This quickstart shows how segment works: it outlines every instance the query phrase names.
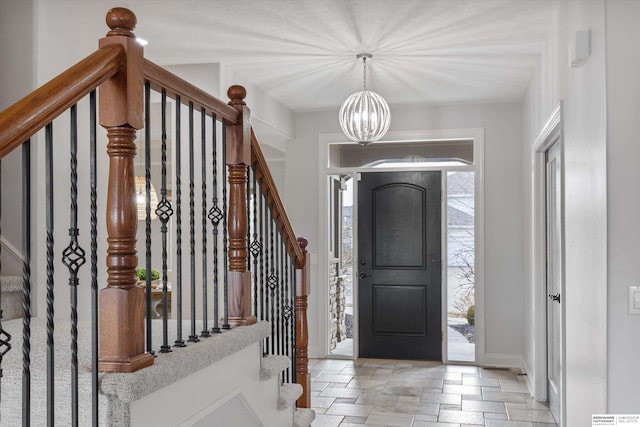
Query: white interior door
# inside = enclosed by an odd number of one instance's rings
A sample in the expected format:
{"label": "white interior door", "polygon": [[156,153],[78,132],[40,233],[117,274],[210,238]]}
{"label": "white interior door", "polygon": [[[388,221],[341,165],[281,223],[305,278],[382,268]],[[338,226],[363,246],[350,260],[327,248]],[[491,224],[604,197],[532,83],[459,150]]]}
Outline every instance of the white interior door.
{"label": "white interior door", "polygon": [[547,303],[547,382],[549,405],[556,422],[561,426],[562,372],[562,312],[563,302],[562,297],[563,283],[562,230],[561,179],[561,155],[559,143],[555,142],[546,153],[546,212],[547,292],[548,296]]}

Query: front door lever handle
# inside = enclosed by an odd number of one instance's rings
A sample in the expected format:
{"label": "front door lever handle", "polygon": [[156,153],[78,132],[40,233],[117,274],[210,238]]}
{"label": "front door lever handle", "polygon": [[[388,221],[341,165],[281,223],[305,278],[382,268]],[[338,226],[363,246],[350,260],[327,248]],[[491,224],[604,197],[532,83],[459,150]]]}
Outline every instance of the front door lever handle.
{"label": "front door lever handle", "polygon": [[361,271],[358,275],[359,278],[362,279],[366,278],[367,277],[371,277],[371,275],[368,275],[362,272]]}
{"label": "front door lever handle", "polygon": [[560,303],[560,293],[558,293],[554,295],[549,294],[548,297],[553,301]]}

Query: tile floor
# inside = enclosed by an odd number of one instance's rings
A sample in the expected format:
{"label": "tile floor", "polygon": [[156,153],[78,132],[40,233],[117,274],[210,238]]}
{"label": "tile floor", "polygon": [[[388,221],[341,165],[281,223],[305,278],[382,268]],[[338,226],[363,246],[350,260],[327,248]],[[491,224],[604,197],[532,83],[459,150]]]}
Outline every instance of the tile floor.
{"label": "tile floor", "polygon": [[530,397],[523,377],[506,370],[487,369],[471,366],[443,365],[439,363],[364,359],[356,360],[315,359],[309,361],[312,378],[312,392],[311,403],[317,414],[312,427],[392,426],[397,427],[468,427],[475,426],[498,427],[556,427],[554,420],[546,405],[536,402]]}

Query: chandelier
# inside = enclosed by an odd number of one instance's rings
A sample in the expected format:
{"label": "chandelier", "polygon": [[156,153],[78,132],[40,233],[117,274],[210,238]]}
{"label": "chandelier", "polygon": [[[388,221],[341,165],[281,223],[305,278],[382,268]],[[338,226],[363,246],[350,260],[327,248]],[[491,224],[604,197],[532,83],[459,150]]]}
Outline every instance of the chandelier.
{"label": "chandelier", "polygon": [[367,59],[371,59],[372,55],[368,53],[361,53],[356,56],[358,60],[362,59],[363,63],[363,90],[356,92],[344,101],[339,111],[339,120],[342,130],[349,139],[364,146],[383,137],[389,128],[391,117],[388,105],[384,99],[378,94],[372,91],[367,91],[366,80],[366,63]]}

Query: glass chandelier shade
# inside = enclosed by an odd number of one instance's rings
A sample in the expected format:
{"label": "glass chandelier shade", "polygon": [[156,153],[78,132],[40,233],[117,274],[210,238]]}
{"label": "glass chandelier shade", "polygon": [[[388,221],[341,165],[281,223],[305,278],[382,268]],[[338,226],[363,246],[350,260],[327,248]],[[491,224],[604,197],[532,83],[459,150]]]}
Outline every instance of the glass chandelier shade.
{"label": "glass chandelier shade", "polygon": [[380,95],[375,92],[367,90],[366,85],[366,60],[371,58],[371,54],[359,54],[357,59],[363,59],[363,90],[356,92],[346,99],[339,110],[339,122],[342,130],[349,139],[364,146],[381,138],[385,135],[389,128],[391,119],[391,115],[387,102]]}
{"label": "glass chandelier shade", "polygon": [[[137,216],[138,220],[146,220],[146,178],[143,176],[135,176],[136,205],[137,209]],[[150,183],[150,202],[151,212],[150,219],[154,221],[157,217],[156,210],[158,203],[158,198],[156,190],[152,183]]]}

